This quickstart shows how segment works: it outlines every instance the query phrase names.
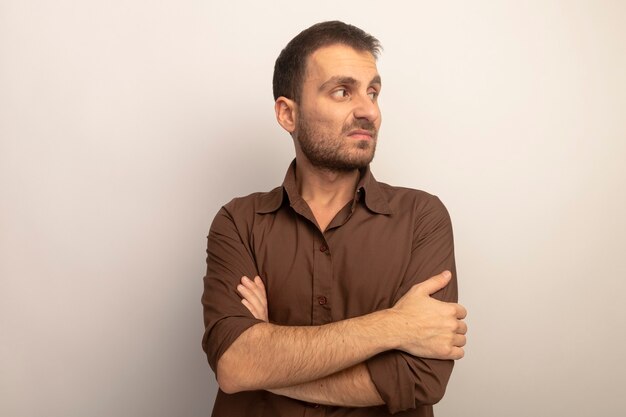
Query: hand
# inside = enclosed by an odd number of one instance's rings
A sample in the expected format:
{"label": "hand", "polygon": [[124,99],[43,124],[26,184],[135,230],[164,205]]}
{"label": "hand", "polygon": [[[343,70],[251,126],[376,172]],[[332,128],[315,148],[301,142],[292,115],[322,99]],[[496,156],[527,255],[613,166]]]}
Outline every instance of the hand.
{"label": "hand", "polygon": [[241,284],[237,285],[237,290],[243,298],[241,301],[252,314],[256,318],[268,322],[268,311],[266,291],[265,287],[260,277],[256,276],[253,281],[244,276],[241,280]]}
{"label": "hand", "polygon": [[450,282],[451,274],[448,270],[412,287],[394,306],[391,310],[397,314],[396,319],[402,334],[399,349],[416,356],[437,359],[460,359],[465,355],[462,348],[466,342],[467,326],[463,320],[467,313],[464,307],[459,304],[442,302],[429,296],[443,288]]}

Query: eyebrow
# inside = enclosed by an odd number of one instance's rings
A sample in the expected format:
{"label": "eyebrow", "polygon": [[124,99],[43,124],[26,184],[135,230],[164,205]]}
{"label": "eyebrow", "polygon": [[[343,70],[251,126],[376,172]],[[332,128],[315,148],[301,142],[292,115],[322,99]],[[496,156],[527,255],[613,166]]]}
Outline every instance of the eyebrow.
{"label": "eyebrow", "polygon": [[[328,87],[328,85],[358,85],[361,83],[354,78],[349,76],[333,76],[322,84],[319,88],[319,91],[321,91]],[[376,75],[371,80],[368,85],[378,84],[382,84],[380,75]]]}

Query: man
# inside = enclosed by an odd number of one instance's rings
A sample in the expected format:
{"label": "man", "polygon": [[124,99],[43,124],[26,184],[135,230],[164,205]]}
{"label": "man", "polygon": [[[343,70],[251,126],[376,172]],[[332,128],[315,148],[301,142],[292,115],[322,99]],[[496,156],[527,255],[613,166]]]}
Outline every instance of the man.
{"label": "man", "polygon": [[274,77],[275,110],[278,123],[293,137],[296,157],[287,172],[283,185],[269,192],[234,199],[217,213],[208,236],[208,254],[203,301],[205,326],[203,345],[220,386],[212,416],[404,416],[433,416],[432,405],[442,398],[455,360],[462,358],[466,331],[464,307],[458,305],[451,224],[445,208],[437,198],[423,192],[377,183],[368,168],[374,154],[381,118],[377,100],[382,84],[375,62],[380,46],[377,40],[356,27],[339,22],[323,22],[303,31],[287,45],[276,61]]}

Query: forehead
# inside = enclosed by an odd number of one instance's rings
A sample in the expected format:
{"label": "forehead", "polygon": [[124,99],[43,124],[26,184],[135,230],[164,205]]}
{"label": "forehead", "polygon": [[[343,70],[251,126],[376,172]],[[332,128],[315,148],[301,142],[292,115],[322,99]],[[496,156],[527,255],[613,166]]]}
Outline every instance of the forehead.
{"label": "forehead", "polygon": [[357,79],[362,78],[367,79],[367,82],[378,74],[375,57],[369,51],[360,51],[346,45],[339,44],[335,44],[320,48],[311,54],[307,61],[305,76],[305,82],[318,81],[323,82],[334,76],[350,76]]}

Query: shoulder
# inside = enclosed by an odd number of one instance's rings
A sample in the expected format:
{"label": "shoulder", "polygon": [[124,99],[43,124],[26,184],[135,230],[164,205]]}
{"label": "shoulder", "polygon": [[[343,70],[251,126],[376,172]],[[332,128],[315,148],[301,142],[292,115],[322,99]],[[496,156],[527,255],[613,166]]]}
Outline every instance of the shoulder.
{"label": "shoulder", "polygon": [[256,192],[245,196],[233,198],[230,202],[222,206],[216,215],[213,224],[226,221],[231,223],[240,224],[251,224],[254,220],[256,213],[269,213],[275,211],[282,205],[283,197],[283,187],[279,186],[268,192]]}
{"label": "shoulder", "polygon": [[238,197],[234,198],[222,207],[228,211],[234,213],[252,213],[276,210],[282,202],[283,194],[283,187],[279,186],[268,192],[258,192],[250,194],[246,196]]}
{"label": "shoulder", "polygon": [[448,212],[445,206],[438,196],[432,194],[422,190],[415,189],[404,187],[394,186],[384,183],[378,183],[382,193],[386,198],[392,211],[399,214],[406,214],[410,213],[419,217],[426,215],[436,217],[449,218]]}
{"label": "shoulder", "polygon": [[380,184],[382,192],[386,194],[394,216],[401,221],[406,221],[407,225],[411,225],[413,232],[413,249],[427,242],[437,241],[441,244],[448,244],[452,242],[452,223],[447,208],[437,196],[427,192],[420,190],[403,187],[391,186],[387,184]]}

